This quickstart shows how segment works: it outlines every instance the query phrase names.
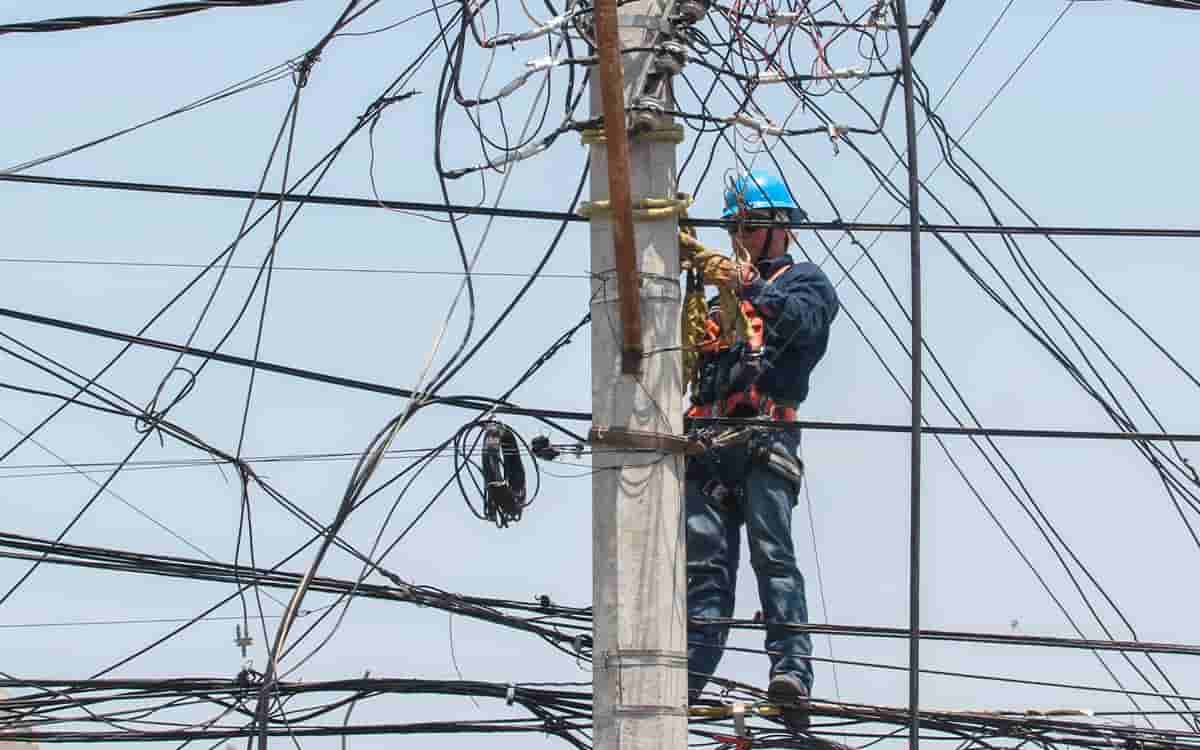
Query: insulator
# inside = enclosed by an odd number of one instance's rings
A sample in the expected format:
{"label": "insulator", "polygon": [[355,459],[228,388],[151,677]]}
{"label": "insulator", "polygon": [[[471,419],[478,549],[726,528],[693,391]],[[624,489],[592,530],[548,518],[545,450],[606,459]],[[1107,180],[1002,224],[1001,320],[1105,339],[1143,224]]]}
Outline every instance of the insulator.
{"label": "insulator", "polygon": [[655,58],[655,70],[662,75],[679,75],[686,63],[687,58],[686,49],[681,43],[673,41],[667,41],[660,46],[661,51]]}
{"label": "insulator", "polygon": [[659,118],[664,115],[666,109],[661,99],[651,95],[640,95],[633,100],[632,125],[633,129],[651,129],[656,126]]}
{"label": "insulator", "polygon": [[680,22],[684,24],[696,24],[704,18],[708,11],[708,4],[707,0],[680,0],[676,6],[676,13]]}

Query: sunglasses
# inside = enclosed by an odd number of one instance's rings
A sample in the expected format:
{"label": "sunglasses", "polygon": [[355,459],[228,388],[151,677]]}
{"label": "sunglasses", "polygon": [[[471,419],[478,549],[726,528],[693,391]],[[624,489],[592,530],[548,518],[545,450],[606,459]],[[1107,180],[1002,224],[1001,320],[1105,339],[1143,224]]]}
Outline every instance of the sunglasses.
{"label": "sunglasses", "polygon": [[758,230],[769,228],[766,225],[773,223],[776,218],[771,212],[753,212],[735,217],[738,223],[725,227],[730,235],[744,234],[748,234]]}

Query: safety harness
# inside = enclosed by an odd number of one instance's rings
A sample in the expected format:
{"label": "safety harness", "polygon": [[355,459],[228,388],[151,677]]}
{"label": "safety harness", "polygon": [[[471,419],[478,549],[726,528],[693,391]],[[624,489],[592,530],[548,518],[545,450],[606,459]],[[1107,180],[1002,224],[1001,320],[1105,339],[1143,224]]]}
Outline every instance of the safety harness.
{"label": "safety harness", "polygon": [[[693,389],[693,404],[686,413],[688,417],[706,417],[763,418],[782,421],[790,421],[796,418],[796,404],[775,400],[759,390],[755,378],[750,378],[748,383],[736,384],[725,393],[717,393],[715,399],[701,403],[696,400],[697,389]],[[705,322],[705,333],[697,348],[701,354],[699,365],[725,355],[740,338],[742,344],[741,365],[756,373],[760,371],[764,345],[764,322],[754,305],[747,301],[741,301],[739,305],[741,314],[746,322],[746,336],[731,337],[724,335],[719,309],[710,312]],[[764,281],[770,285],[790,268],[789,264],[783,266]]]}
{"label": "safety harness", "polygon": [[[796,420],[796,405],[774,399],[758,389],[757,381],[764,349],[765,323],[757,310],[749,301],[740,301],[739,311],[745,323],[745,331],[734,336],[724,335],[725,328],[721,324],[722,312],[719,306],[710,311],[705,321],[704,336],[698,346],[699,354],[698,369],[708,365],[717,370],[723,385],[714,386],[703,382],[705,375],[697,375],[693,389],[693,403],[686,416],[690,418],[723,417],[792,421]],[[723,476],[728,470],[721,466],[720,449],[745,444],[747,462],[760,465],[790,482],[796,494],[800,491],[803,478],[803,464],[783,442],[772,438],[771,431],[762,427],[747,426],[732,428],[709,427],[693,430],[689,435],[709,447],[698,460],[710,465],[709,478],[703,488],[703,493],[729,512],[735,510],[743,499],[744,487],[737,477]],[[790,268],[790,263],[775,271],[764,283],[771,284]],[[721,370],[738,367],[749,376],[735,378]],[[735,361],[735,346],[741,346]],[[710,370],[707,377],[715,376]]]}

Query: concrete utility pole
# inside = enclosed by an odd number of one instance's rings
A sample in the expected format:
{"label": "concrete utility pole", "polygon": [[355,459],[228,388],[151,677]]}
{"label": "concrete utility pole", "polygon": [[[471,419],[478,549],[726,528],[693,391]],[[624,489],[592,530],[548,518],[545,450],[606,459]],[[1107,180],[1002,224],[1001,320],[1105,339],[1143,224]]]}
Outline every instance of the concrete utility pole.
{"label": "concrete utility pole", "polygon": [[[682,453],[671,452],[670,437],[682,433],[682,392],[679,327],[682,298],[679,280],[678,219],[673,213],[653,216],[637,208],[668,203],[677,196],[675,148],[669,117],[656,117],[649,134],[630,133],[627,164],[622,162],[618,128],[624,129],[623,102],[612,102],[615,93],[625,102],[635,102],[654,81],[654,53],[643,52],[617,55],[610,45],[619,27],[620,47],[650,47],[660,40],[661,20],[673,0],[644,0],[621,5],[618,18],[615,0],[595,0],[595,28],[601,63],[591,78],[592,116],[617,111],[618,118],[606,118],[604,138],[591,138],[591,213],[593,445],[593,554],[595,747],[599,750],[684,750],[687,736],[686,683],[686,600],[684,533],[681,509]],[[620,206],[623,179],[634,208],[631,224],[620,226],[630,209]],[[666,447],[668,452],[629,451],[639,441]],[[621,88],[613,80],[623,67]]]}

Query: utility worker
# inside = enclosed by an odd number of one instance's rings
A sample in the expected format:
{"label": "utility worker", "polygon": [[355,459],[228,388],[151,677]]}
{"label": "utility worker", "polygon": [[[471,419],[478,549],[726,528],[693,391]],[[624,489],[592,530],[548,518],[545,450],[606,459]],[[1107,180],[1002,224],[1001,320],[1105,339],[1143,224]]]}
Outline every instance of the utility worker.
{"label": "utility worker", "polygon": [[[798,430],[749,425],[707,427],[691,419],[692,434],[712,446],[704,453],[688,460],[686,475],[686,533],[689,619],[733,617],[741,525],[746,525],[750,559],[756,575],[766,630],[765,645],[771,663],[768,695],[784,708],[785,723],[794,728],[807,727],[805,704],[812,686],[811,638],[783,624],[808,622],[803,576],[797,568],[790,523],[802,481]],[[810,373],[826,351],[830,327],[840,307],[833,286],[818,265],[795,261],[788,253],[790,232],[778,223],[808,219],[779,177],[763,170],[739,176],[726,191],[723,217],[739,222],[729,228],[737,261],[715,283],[735,292],[747,325],[736,339],[720,329],[720,314],[711,305],[688,417],[741,417],[778,423],[796,420],[796,407],[808,397]],[[729,627],[708,624],[689,627],[689,696],[697,697],[720,662]],[[683,254],[708,251],[691,236],[680,235]]]}

